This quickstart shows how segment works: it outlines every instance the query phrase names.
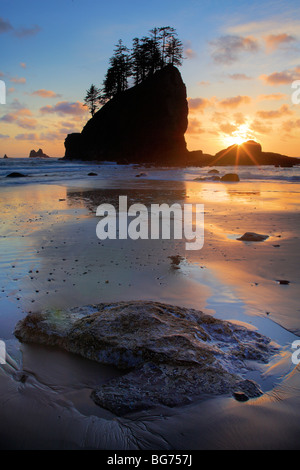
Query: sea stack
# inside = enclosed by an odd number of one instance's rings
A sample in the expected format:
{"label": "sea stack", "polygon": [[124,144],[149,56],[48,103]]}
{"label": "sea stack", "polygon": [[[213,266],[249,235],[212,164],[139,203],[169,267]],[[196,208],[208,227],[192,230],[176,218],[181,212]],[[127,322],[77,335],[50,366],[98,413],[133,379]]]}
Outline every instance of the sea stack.
{"label": "sea stack", "polygon": [[42,149],[37,150],[39,151],[32,150],[30,151],[29,158],[50,158],[49,156],[44,153]]}
{"label": "sea stack", "polygon": [[140,84],[126,90],[113,98],[108,102],[87,122],[81,133],[69,134],[65,141],[65,159],[73,159],[105,161],[116,161],[120,163],[145,163],[173,165],[186,165],[188,158],[188,153],[184,135],[187,129],[188,121],[188,105],[185,85],[178,69],[171,65],[167,65]]}

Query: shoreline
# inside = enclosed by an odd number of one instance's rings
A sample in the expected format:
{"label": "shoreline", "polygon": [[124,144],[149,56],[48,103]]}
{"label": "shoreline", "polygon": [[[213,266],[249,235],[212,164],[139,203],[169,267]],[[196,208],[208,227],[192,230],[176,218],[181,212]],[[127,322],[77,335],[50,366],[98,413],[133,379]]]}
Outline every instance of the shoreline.
{"label": "shoreline", "polygon": [[[1,334],[7,342],[9,352],[32,373],[30,380],[23,383],[17,381],[1,367],[1,403],[11,396],[7,409],[2,412],[2,430],[8,429],[6,444],[18,425],[22,423],[23,439],[28,431],[26,423],[35,423],[36,429],[31,431],[31,445],[47,446],[47,431],[51,448],[71,447],[82,448],[81,436],[90,425],[100,448],[123,448],[124,429],[130,425],[140,440],[145,439],[154,450],[170,443],[177,450],[183,445],[185,449],[209,448],[290,447],[286,438],[281,438],[275,429],[276,421],[289,435],[300,430],[296,422],[299,391],[299,367],[292,367],[290,360],[291,342],[298,337],[300,329],[297,317],[299,255],[297,251],[299,229],[297,185],[259,182],[225,185],[203,182],[170,182],[165,185],[169,190],[163,194],[159,180],[135,180],[98,183],[95,189],[89,180],[83,185],[30,185],[11,187],[4,191],[2,233],[2,275],[0,281],[2,314],[0,321]],[[57,392],[62,386],[63,370],[69,367],[69,377],[76,369],[78,361],[65,357],[60,373],[56,371],[51,356],[61,352],[43,350],[45,369],[43,374],[33,346],[20,347],[12,333],[15,323],[29,311],[37,311],[48,306],[55,308],[78,307],[101,301],[109,302],[121,300],[157,300],[185,307],[197,308],[220,318],[245,323],[270,337],[281,345],[281,355],[271,364],[263,380],[266,389],[263,398],[240,404],[228,397],[220,398],[178,409],[164,410],[166,419],[145,412],[116,422],[100,410],[98,417],[89,398],[89,386],[78,392],[73,382],[67,386],[66,400]],[[162,199],[190,202],[201,200],[205,206],[205,242],[202,250],[191,252],[184,251],[184,240],[98,240],[95,233],[97,220],[93,212],[100,201],[113,201],[123,189],[136,201],[151,203],[156,187]],[[255,244],[237,241],[236,237],[248,231],[269,234],[269,240]],[[203,432],[215,412],[218,416],[218,428]],[[227,420],[232,423],[236,432],[234,444],[233,435],[223,429]],[[205,439],[201,443],[194,435],[196,429],[202,429]],[[21,431],[10,446],[22,445]],[[275,279],[289,279],[290,285],[279,285]],[[43,425],[36,416],[38,410],[49,425]],[[195,411],[203,415],[200,421],[192,417]],[[150,432],[140,430],[144,419]],[[174,256],[179,256],[180,264],[171,264]],[[104,428],[108,438],[100,444]],[[49,399],[53,401],[57,414],[48,404]],[[268,424],[262,419],[265,412],[269,417]],[[163,440],[153,438],[158,432],[163,436]],[[268,430],[269,435],[262,435],[262,429]],[[273,397],[281,396],[279,404]],[[281,408],[286,410],[283,421]],[[61,428],[61,416],[66,424]],[[290,445],[295,446],[295,441],[291,438]]]}

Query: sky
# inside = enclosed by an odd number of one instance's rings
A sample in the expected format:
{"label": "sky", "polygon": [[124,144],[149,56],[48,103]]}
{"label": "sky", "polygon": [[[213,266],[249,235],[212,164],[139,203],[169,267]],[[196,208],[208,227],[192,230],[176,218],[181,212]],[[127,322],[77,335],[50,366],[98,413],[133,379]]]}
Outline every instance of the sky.
{"label": "sky", "polygon": [[[264,151],[276,152],[300,158],[300,92],[295,99],[297,89],[291,87],[300,87],[300,35],[300,0],[225,0],[156,0],[146,1],[58,0],[47,1],[25,0],[0,0],[0,153],[0,159],[5,153],[10,157],[27,157],[31,149],[42,149],[50,157],[64,156],[64,141],[68,133],[80,132],[90,116],[83,102],[87,90],[92,83],[101,87],[113,50],[119,39],[130,48],[133,38],[146,36],[153,27],[170,26],[175,29],[184,46],[184,59],[180,71],[187,90],[189,109],[189,124],[186,137],[188,149],[213,154],[230,145],[251,139],[261,143]],[[5,104],[1,95],[4,86],[6,91]]]}

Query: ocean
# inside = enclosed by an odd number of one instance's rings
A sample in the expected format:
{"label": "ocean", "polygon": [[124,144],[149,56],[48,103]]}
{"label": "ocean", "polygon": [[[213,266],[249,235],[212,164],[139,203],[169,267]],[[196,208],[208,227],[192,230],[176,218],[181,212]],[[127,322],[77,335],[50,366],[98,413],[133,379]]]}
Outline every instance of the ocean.
{"label": "ocean", "polygon": [[[0,159],[0,187],[4,187],[9,185],[30,184],[60,184],[75,185],[84,179],[88,180],[93,177],[87,175],[90,173],[98,173],[93,178],[99,180],[109,180],[113,181],[122,180],[122,181],[129,180],[141,173],[140,178],[165,181],[193,181],[197,179],[208,181],[214,177],[207,172],[211,169],[216,168],[222,176],[226,173],[238,173],[240,180],[245,182],[254,181],[279,181],[291,183],[296,183],[300,181],[300,166],[296,166],[291,168],[285,168],[269,166],[248,166],[236,168],[234,167],[189,167],[185,168],[153,167],[146,167],[138,165],[119,165],[109,162],[97,163],[93,162],[67,161],[55,158],[47,159],[11,158],[9,159]],[[5,178],[10,172],[18,172],[28,176],[25,178]]]}

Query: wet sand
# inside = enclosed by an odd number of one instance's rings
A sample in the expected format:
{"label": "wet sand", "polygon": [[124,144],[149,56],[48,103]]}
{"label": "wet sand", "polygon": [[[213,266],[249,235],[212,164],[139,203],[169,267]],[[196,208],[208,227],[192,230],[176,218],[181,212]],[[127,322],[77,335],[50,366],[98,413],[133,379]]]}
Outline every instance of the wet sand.
{"label": "wet sand", "polygon": [[[1,193],[2,220],[1,224],[0,325],[1,337],[6,343],[8,352],[16,362],[15,367],[1,366],[1,448],[16,448],[185,449],[298,448],[300,428],[299,393],[299,370],[291,363],[292,343],[300,333],[299,312],[299,189],[297,184],[261,182],[227,184],[198,182],[165,182],[135,179],[125,182],[76,183],[72,186],[29,185],[3,189]],[[94,385],[121,372],[68,354],[34,345],[20,345],[13,336],[14,325],[30,311],[34,312],[46,308],[58,309],[95,303],[137,299],[154,300],[202,310],[223,319],[244,323],[268,336],[280,346],[280,351],[270,364],[262,367],[261,374],[252,373],[265,393],[263,397],[240,404],[231,397],[214,398],[178,409],[160,409],[118,418],[94,404],[89,396]],[[205,207],[205,246],[199,251],[185,251],[185,240],[99,240],[96,236],[96,207],[103,202],[117,203],[118,195],[126,194],[131,202],[149,204],[155,202],[203,203]],[[251,243],[235,240],[248,231],[270,235],[264,242]],[[16,369],[24,370],[28,377],[21,381]],[[289,284],[280,284],[277,280],[289,280]]]}

